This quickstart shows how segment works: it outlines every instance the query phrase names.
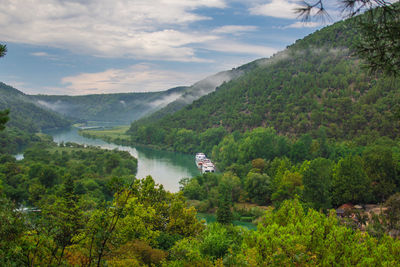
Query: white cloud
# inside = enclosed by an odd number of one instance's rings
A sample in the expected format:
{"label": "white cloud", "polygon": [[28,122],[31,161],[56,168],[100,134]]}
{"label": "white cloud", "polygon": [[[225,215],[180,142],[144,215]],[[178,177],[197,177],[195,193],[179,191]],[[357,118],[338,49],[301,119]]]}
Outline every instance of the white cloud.
{"label": "white cloud", "polygon": [[139,59],[156,59],[180,61],[202,61],[195,56],[195,51],[188,45],[198,43],[218,38],[207,33],[193,32],[188,30],[188,24],[210,18],[196,14],[195,10],[202,7],[219,8],[226,7],[225,0],[116,0],[89,0],[85,1],[75,0],[2,0],[0,12],[0,41],[22,43],[37,45],[42,45],[70,50],[74,52],[104,57],[129,57]]}
{"label": "white cloud", "polygon": [[31,55],[39,57],[47,57],[50,55],[48,53],[44,52],[35,52],[31,53]]}
{"label": "white cloud", "polygon": [[287,26],[281,27],[282,29],[295,28],[313,28],[322,26],[326,25],[325,23],[317,22],[303,22],[300,21],[296,22]]}
{"label": "white cloud", "polygon": [[256,4],[249,9],[250,13],[254,15],[258,15],[274,17],[278,18],[293,19],[297,17],[297,14],[293,11],[297,8],[301,6],[298,3],[298,1],[290,0],[270,0],[269,2],[264,4],[259,4],[261,3]]}
{"label": "white cloud", "polygon": [[109,93],[132,92],[144,92],[165,90],[173,87],[185,85],[190,85],[206,75],[203,73],[189,73],[167,70],[160,70],[157,66],[149,64],[137,64],[124,69],[109,69],[102,72],[92,73],[82,73],[75,76],[63,77],[62,82],[66,87],[62,90],[58,90],[71,95],[79,95],[90,94]]}
{"label": "white cloud", "polygon": [[250,32],[255,31],[259,28],[257,26],[247,25],[224,25],[226,26],[219,27],[215,29],[212,31],[213,33],[222,34],[240,34],[244,32]]}
{"label": "white cloud", "polygon": [[30,55],[38,57],[42,57],[50,60],[59,60],[59,57],[55,55],[50,54],[46,52],[40,51],[41,52],[36,52],[30,53]]}
{"label": "white cloud", "polygon": [[[0,0],[2,8],[0,10],[0,39],[4,42],[12,42],[67,49],[76,54],[83,54],[91,56],[115,58],[129,58],[137,60],[154,60],[188,62],[212,62],[199,56],[198,51],[205,49],[216,51],[222,53],[238,53],[264,56],[272,53],[270,48],[254,45],[231,42],[227,39],[229,35],[237,36],[243,33],[258,30],[257,26],[249,25],[226,25],[210,31],[192,30],[190,23],[206,20],[211,18],[196,13],[197,9],[206,7],[211,8],[226,8],[228,0],[116,0],[112,1],[106,0]],[[31,55],[55,59],[54,57],[43,52],[36,52]],[[227,44],[223,48],[220,44]]]}

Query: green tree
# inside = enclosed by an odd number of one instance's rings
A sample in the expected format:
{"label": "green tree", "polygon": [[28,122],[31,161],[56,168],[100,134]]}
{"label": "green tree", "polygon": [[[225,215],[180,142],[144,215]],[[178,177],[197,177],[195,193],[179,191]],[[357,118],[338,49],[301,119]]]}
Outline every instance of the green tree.
{"label": "green tree", "polygon": [[201,253],[207,256],[211,257],[212,260],[215,260],[224,256],[228,253],[228,249],[231,247],[235,237],[239,233],[234,233],[233,231],[229,231],[230,226],[226,226],[218,223],[214,223],[207,227],[207,228],[202,234],[202,241],[200,247]]}
{"label": "green tree", "polygon": [[[52,248],[52,256],[49,264],[55,264],[59,265],[62,263],[65,251],[67,247],[77,243],[77,240],[73,240],[74,236],[78,235],[79,231],[82,231],[85,223],[83,213],[77,202],[78,200],[73,191],[73,182],[71,178],[67,178],[65,182],[62,197],[54,199],[55,200],[40,206],[42,215],[40,221],[41,223],[39,231],[46,234],[54,241],[54,245]],[[52,262],[54,258],[55,262]]]}
{"label": "green tree", "polygon": [[332,196],[334,204],[338,206],[344,203],[350,202],[353,203],[365,203],[369,200],[370,196],[370,186],[371,182],[364,170],[363,162],[361,158],[362,157],[350,155],[340,160],[334,170],[332,184],[332,189],[333,191]]}
{"label": "green tree", "polygon": [[172,261],[178,266],[183,266],[187,265],[194,266],[211,266],[213,262],[211,262],[203,256],[200,250],[200,246],[201,244],[200,240],[192,238],[186,238],[179,241],[171,248],[169,256]]}
{"label": "green tree", "polygon": [[6,56],[5,55],[7,51],[7,49],[6,45],[1,45],[0,43],[0,57]]}
{"label": "green tree", "polygon": [[311,205],[315,210],[323,209],[325,210],[331,207],[331,194],[330,194],[332,183],[332,178],[333,164],[330,160],[322,158],[318,158],[311,161],[307,168],[303,171],[303,186],[304,184],[303,196],[305,201],[312,204]]}
{"label": "green tree", "polygon": [[240,178],[233,173],[229,171],[227,172],[225,172],[221,178],[220,183],[221,184],[228,186],[231,190],[232,201],[234,202],[238,202],[243,190],[242,189],[242,184]]}
{"label": "green tree", "polygon": [[5,129],[5,125],[9,119],[8,114],[9,116],[9,111],[7,110],[2,110],[4,111],[0,111],[0,131]]}
{"label": "green tree", "polygon": [[187,153],[195,151],[198,145],[199,140],[197,134],[192,130],[183,129],[179,129],[176,133],[175,138],[174,136],[175,140],[174,149],[177,151],[181,151]]}
{"label": "green tree", "polygon": [[262,174],[253,172],[249,172],[245,180],[245,189],[248,194],[248,195],[252,202],[262,205],[269,203],[271,200],[271,196],[273,191],[271,178],[266,174]]}
{"label": "green tree", "polygon": [[295,142],[292,147],[290,153],[291,159],[295,162],[300,162],[310,158],[310,152],[312,141],[312,137],[308,134],[303,134],[300,139]]}
{"label": "green tree", "polygon": [[287,199],[292,199],[299,195],[301,195],[303,190],[302,176],[303,175],[298,172],[293,172],[286,170],[279,182],[279,184],[277,184],[277,190],[272,194],[271,198],[274,203],[274,204],[279,206],[280,202]]}
{"label": "green tree", "polygon": [[257,128],[249,132],[246,133],[244,138],[241,142],[239,146],[239,158],[243,164],[244,163],[257,158],[263,158],[267,160],[271,160],[278,155],[278,142],[279,138],[276,132],[273,128]]}
{"label": "green tree", "polygon": [[[8,117],[9,111],[7,110],[3,110],[5,111],[0,111],[0,131],[4,129],[4,124],[8,121]],[[7,50],[6,45],[0,45],[0,57],[2,57],[6,54]]]}
{"label": "green tree", "polygon": [[0,191],[0,194],[0,260],[0,266],[20,266],[24,265],[23,253],[21,253],[22,247],[21,239],[27,229],[25,220],[25,216],[19,211],[17,210],[15,205],[5,198]]}
{"label": "green tree", "polygon": [[228,224],[232,222],[233,218],[232,208],[233,204],[232,199],[232,188],[229,184],[223,183],[221,183],[218,188],[219,193],[218,206],[216,214],[217,216],[217,222],[224,224]]}
{"label": "green tree", "polygon": [[213,154],[212,152],[213,159],[215,159],[218,163],[218,167],[222,169],[226,168],[232,164],[238,161],[239,153],[238,149],[239,151],[238,145],[233,135],[228,135],[216,146],[213,149]]}
{"label": "green tree", "polygon": [[379,240],[371,237],[366,233],[340,225],[334,210],[327,216],[314,210],[306,211],[297,199],[283,202],[280,209],[275,211],[269,210],[258,226],[257,231],[252,231],[245,237],[240,251],[236,253],[237,260],[243,264],[236,264],[242,266],[247,265],[258,266],[374,266],[397,265],[400,251],[400,241],[386,236]]}
{"label": "green tree", "polygon": [[387,208],[384,212],[388,222],[389,230],[393,230],[397,231],[397,236],[398,235],[400,235],[398,231],[400,231],[400,193],[396,193],[390,197],[389,198],[385,203],[385,207]]}
{"label": "green tree", "polygon": [[187,178],[183,178],[179,183],[182,185],[181,190],[183,192],[184,196],[188,198],[189,199],[198,200],[202,200],[202,188],[196,178],[190,178],[192,179]]}
{"label": "green tree", "polygon": [[219,143],[227,133],[227,131],[222,126],[215,128],[210,128],[205,131],[201,133],[199,137],[201,141],[200,143],[200,147],[203,148],[206,153],[211,153],[213,147]]}
{"label": "green tree", "polygon": [[256,158],[258,159],[253,159],[251,163],[253,169],[257,169],[260,173],[263,173],[265,168],[266,168],[267,164],[267,163],[264,159],[260,158]]}
{"label": "green tree", "polygon": [[[3,130],[4,130],[4,126],[7,122],[9,120],[8,116],[9,112],[9,110],[2,110],[4,111],[0,111],[0,131]],[[6,45],[0,45],[0,57],[2,57],[6,54],[7,50]]]}
{"label": "green tree", "polygon": [[396,188],[400,185],[396,172],[396,167],[393,158],[393,154],[390,148],[386,146],[378,145],[380,146],[376,146],[368,147],[363,153],[364,168],[369,178],[372,183],[372,188],[373,194],[377,201],[383,201],[395,192]]}

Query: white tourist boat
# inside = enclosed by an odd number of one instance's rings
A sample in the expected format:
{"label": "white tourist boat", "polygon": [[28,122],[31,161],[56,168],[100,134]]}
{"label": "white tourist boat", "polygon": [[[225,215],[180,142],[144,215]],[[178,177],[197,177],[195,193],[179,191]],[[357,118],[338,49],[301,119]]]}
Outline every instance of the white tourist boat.
{"label": "white tourist boat", "polygon": [[195,160],[196,164],[198,168],[201,168],[203,164],[203,161],[207,159],[205,154],[203,153],[196,153]]}
{"label": "white tourist boat", "polygon": [[196,165],[201,171],[203,173],[210,173],[215,172],[215,167],[213,163],[212,163],[210,159],[208,159],[204,153],[196,153],[195,159]]}
{"label": "white tourist boat", "polygon": [[207,163],[204,163],[202,167],[202,173],[211,173],[215,172],[215,167],[213,163],[211,162]]}

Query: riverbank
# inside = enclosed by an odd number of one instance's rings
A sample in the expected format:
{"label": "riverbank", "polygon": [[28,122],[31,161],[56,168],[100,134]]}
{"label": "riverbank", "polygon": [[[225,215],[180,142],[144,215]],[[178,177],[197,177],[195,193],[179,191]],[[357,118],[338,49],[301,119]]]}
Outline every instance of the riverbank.
{"label": "riverbank", "polygon": [[108,129],[100,128],[81,129],[77,132],[81,135],[88,138],[100,139],[107,142],[112,143],[114,143],[122,145],[128,145],[130,142],[130,137],[126,132],[129,128],[131,126],[127,125],[124,125],[120,126],[116,126]]}
{"label": "riverbank", "polygon": [[81,136],[92,139],[98,139],[102,140],[106,142],[124,146],[129,146],[142,147],[150,149],[166,151],[171,152],[177,152],[182,153],[178,151],[174,151],[171,147],[146,144],[138,143],[132,141],[130,135],[125,133],[129,130],[130,126],[128,125],[123,125],[121,126],[116,126],[111,128],[105,129],[98,129],[100,128],[92,129],[80,129],[78,132]]}

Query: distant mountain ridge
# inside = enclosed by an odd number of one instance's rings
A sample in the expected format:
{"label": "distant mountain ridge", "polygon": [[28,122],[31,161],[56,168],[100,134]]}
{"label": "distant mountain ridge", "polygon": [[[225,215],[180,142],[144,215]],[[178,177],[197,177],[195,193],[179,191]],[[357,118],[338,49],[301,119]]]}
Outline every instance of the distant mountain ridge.
{"label": "distant mountain ridge", "polygon": [[190,86],[185,86],[177,87],[164,91],[154,92],[136,93],[101,94],[77,96],[39,95],[28,96],[38,105],[56,112],[73,121],[79,121],[83,122],[87,121],[112,122],[116,124],[129,124],[132,122],[143,118],[152,120],[157,119],[181,109],[195,100],[213,91],[222,84],[240,76],[245,72],[243,68],[225,71],[212,75]]}
{"label": "distant mountain ridge", "polygon": [[174,88],[164,91],[157,92],[135,93],[100,94],[79,96],[55,95],[33,95],[29,97],[39,105],[56,112],[74,121],[91,121],[112,122],[116,124],[127,124],[161,108],[178,98],[184,93],[187,88],[183,86]]}
{"label": "distant mountain ridge", "polygon": [[[190,86],[184,86],[172,88],[165,91],[136,93],[98,94],[77,96],[59,95],[28,95],[14,88],[3,83],[0,86],[0,109],[4,109],[8,108],[12,110],[12,118],[9,125],[19,125],[20,129],[23,124],[25,128],[32,132],[53,128],[61,128],[71,124],[69,122],[110,122],[114,124],[129,124],[134,121],[150,115],[149,119],[160,118],[176,111],[191,103],[202,96],[214,91],[220,85],[238,77],[244,73],[244,69],[233,69],[228,71],[224,71],[208,77]],[[45,111],[47,115],[51,114],[51,118],[46,121],[41,121],[37,115],[37,123],[32,123],[34,118],[26,118],[19,116],[26,113],[34,116]],[[17,106],[27,108],[23,110],[18,110]]]}

